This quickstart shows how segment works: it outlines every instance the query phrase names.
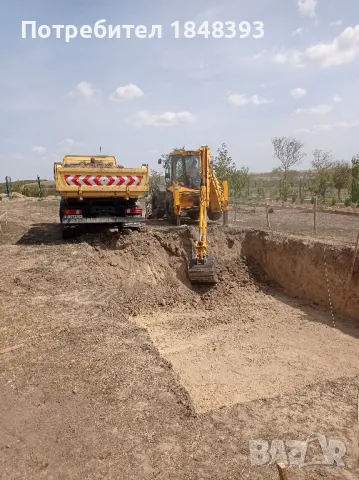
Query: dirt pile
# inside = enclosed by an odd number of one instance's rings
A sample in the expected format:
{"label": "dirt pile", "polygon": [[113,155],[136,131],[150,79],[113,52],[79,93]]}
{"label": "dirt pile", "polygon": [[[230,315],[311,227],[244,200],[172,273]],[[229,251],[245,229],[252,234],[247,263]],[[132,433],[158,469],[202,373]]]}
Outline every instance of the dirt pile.
{"label": "dirt pile", "polygon": [[240,306],[251,302],[251,297],[256,291],[256,287],[244,260],[240,258],[241,248],[241,237],[217,230],[210,233],[209,252],[216,260],[219,283],[215,286],[194,286],[189,282],[187,272],[187,260],[190,256],[196,233],[195,229],[188,228],[181,231],[158,231],[152,230],[122,234],[115,232],[104,232],[100,235],[89,236],[87,240],[97,259],[106,278],[118,285],[120,298],[127,313],[133,315],[161,309],[167,309],[180,305],[184,308],[197,308],[212,310]]}

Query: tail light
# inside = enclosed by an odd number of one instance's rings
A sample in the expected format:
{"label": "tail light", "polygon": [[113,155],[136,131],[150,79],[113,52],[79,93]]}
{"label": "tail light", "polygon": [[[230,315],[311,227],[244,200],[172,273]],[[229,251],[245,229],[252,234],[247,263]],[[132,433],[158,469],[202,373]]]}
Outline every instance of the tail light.
{"label": "tail light", "polygon": [[140,208],[128,208],[130,209],[126,209],[126,213],[129,214],[142,214],[142,209]]}
{"label": "tail light", "polygon": [[64,210],[64,215],[82,215],[82,210],[74,209]]}

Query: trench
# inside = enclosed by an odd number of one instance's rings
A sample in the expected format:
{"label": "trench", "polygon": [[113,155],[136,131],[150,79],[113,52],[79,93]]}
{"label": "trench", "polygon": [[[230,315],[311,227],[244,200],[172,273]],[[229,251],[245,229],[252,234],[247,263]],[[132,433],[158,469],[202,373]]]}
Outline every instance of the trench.
{"label": "trench", "polygon": [[103,251],[103,246],[99,247],[107,263],[106,276],[119,284],[129,299],[127,306],[131,319],[138,327],[146,329],[160,355],[170,363],[182,386],[188,393],[195,410],[199,414],[245,402],[297,393],[307,386],[344,377],[356,376],[359,370],[358,342],[359,330],[358,261],[348,284],[348,275],[353,257],[353,249],[345,247],[253,230],[220,229],[213,227],[209,233],[209,247],[217,262],[219,282],[215,287],[192,287],[188,281],[185,266],[194,230],[155,230],[123,237],[113,236]]}

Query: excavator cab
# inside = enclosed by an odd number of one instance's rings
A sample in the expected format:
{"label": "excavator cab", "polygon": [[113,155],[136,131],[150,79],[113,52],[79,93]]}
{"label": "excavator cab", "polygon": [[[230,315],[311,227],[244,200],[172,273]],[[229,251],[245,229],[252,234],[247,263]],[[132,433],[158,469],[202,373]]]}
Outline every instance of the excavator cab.
{"label": "excavator cab", "polygon": [[169,156],[169,159],[166,166],[166,183],[170,186],[174,183],[186,188],[191,189],[199,190],[200,188],[201,175],[200,170],[200,155],[193,152],[180,151],[182,152],[175,152]]}

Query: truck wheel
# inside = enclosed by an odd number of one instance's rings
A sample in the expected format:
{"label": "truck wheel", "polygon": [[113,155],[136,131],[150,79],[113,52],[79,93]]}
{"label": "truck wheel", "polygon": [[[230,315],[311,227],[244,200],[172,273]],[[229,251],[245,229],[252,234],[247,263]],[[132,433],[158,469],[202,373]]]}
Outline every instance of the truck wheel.
{"label": "truck wheel", "polygon": [[151,208],[151,218],[158,219],[162,219],[165,214],[165,208],[163,207],[163,203],[157,195],[154,195],[152,199]]}
{"label": "truck wheel", "polygon": [[74,237],[75,235],[75,228],[73,227],[66,227],[63,225],[61,225],[61,229],[62,239],[69,239]]}
{"label": "truck wheel", "polygon": [[63,213],[67,206],[67,203],[65,199],[61,199],[60,202],[59,209],[59,213],[60,223],[62,220],[62,216],[63,218],[64,213]]}

